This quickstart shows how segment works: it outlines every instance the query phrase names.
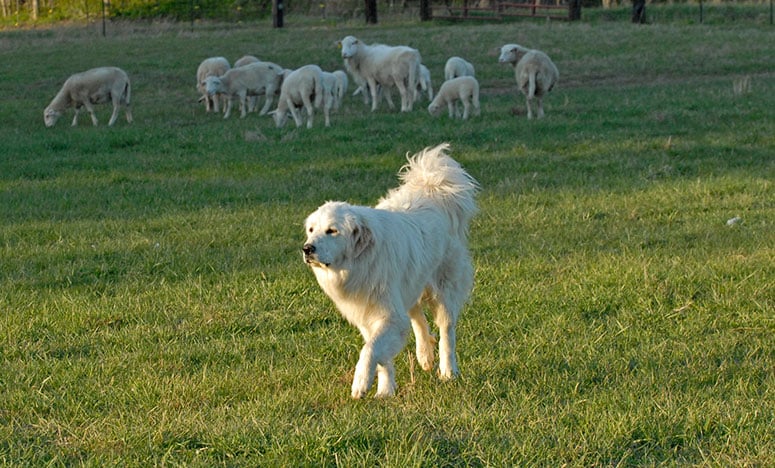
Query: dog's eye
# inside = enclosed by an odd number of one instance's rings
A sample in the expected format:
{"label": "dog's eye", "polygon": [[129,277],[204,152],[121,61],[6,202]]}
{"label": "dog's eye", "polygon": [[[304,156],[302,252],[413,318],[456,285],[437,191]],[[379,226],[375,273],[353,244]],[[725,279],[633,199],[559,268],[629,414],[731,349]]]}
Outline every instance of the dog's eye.
{"label": "dog's eye", "polygon": [[334,228],[328,228],[325,233],[328,235],[334,235],[338,234],[338,231]]}
{"label": "dog's eye", "polygon": [[309,233],[312,233],[314,229],[312,228],[314,227],[309,227],[308,230]]}

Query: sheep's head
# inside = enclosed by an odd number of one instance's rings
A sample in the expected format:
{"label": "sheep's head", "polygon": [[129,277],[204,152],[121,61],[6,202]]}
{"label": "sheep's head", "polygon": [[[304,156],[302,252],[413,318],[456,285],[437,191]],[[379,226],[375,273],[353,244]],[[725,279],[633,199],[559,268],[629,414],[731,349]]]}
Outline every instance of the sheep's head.
{"label": "sheep's head", "polygon": [[360,42],[358,39],[352,36],[347,36],[338,43],[341,49],[341,54],[342,58],[347,59],[352,58],[356,54],[358,46]]}
{"label": "sheep's head", "polygon": [[439,114],[441,110],[441,106],[435,101],[428,106],[428,111],[431,115],[435,116],[439,115]]}
{"label": "sheep's head", "polygon": [[203,82],[202,84],[207,94],[212,96],[222,91],[222,82],[219,77],[212,76],[208,76]]}
{"label": "sheep's head", "polygon": [[519,60],[525,53],[530,50],[517,44],[507,44],[501,47],[501,52],[499,58],[499,63],[509,63],[516,64]]}
{"label": "sheep's head", "polygon": [[283,128],[287,121],[287,111],[282,111],[275,109],[277,110],[272,111],[268,113],[273,119],[275,123],[277,128]]}
{"label": "sheep's head", "polygon": [[61,112],[57,111],[51,107],[47,107],[44,111],[44,120],[46,127],[50,127],[54,126],[61,115]]}

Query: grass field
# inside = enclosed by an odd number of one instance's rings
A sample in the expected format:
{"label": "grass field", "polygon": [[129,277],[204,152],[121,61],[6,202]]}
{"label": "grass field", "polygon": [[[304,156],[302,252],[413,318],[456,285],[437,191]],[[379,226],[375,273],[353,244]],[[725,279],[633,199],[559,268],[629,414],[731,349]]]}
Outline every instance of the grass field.
{"label": "grass field", "polygon": [[[112,25],[107,39],[91,26],[1,33],[0,180],[0,464],[8,466],[547,466],[642,465],[773,466],[775,460],[775,31],[770,26],[601,23],[422,24],[404,21],[377,27],[334,21],[297,25],[290,21],[283,31],[260,25],[186,28],[167,25]],[[358,332],[343,321],[301,260],[303,218],[326,199],[372,204],[393,185],[406,153],[449,140],[454,155],[481,184],[480,211],[470,231],[477,283],[458,330],[461,378],[444,384],[414,365],[408,350],[397,358],[398,395],[393,399],[352,401],[348,389],[361,344]],[[205,56],[224,55],[232,62],[247,52],[290,68],[314,62],[329,70],[342,67],[334,41],[348,33],[373,42],[417,46],[438,88],[446,58],[457,54],[474,63],[482,89],[482,115],[466,123],[428,116],[425,100],[411,113],[367,109],[350,96],[329,127],[275,129],[270,118],[206,115],[194,89],[196,67]],[[70,73],[109,63],[127,69],[133,81],[134,124],[105,125],[111,112],[102,106],[98,128],[85,117],[72,129],[69,113],[51,130],[43,127],[42,111]],[[547,118],[529,122],[510,67],[497,64],[497,48],[512,41],[547,51],[560,68],[561,83],[546,100]]]}

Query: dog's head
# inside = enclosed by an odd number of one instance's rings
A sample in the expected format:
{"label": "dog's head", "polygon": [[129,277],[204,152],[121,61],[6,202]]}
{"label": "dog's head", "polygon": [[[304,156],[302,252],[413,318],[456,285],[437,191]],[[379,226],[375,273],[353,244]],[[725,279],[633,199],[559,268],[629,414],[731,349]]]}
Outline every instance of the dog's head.
{"label": "dog's head", "polygon": [[304,261],[312,267],[339,269],[346,269],[349,263],[357,259],[373,245],[373,238],[372,233],[364,216],[353,206],[343,202],[327,202],[307,217],[305,224],[307,238],[302,249]]}

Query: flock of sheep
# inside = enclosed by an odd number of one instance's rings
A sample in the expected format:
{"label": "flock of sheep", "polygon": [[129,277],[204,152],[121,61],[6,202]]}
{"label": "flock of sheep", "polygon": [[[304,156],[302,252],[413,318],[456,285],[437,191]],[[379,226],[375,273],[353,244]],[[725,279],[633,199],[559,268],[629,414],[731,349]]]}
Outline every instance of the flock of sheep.
{"label": "flock of sheep", "polygon": [[[197,87],[207,112],[224,112],[224,119],[230,116],[234,101],[238,100],[241,118],[256,110],[259,96],[266,98],[258,114],[272,116],[278,128],[285,126],[289,112],[298,128],[303,124],[301,109],[306,111],[308,128],[312,128],[315,109],[322,109],[326,126],[330,126],[330,111],[340,108],[349,84],[348,73],[358,87],[353,94],[362,94],[365,104],[370,104],[374,112],[383,98],[393,109],[392,90],[397,90],[401,98],[401,112],[409,112],[425,91],[430,101],[428,108],[429,114],[438,115],[446,107],[450,118],[460,117],[465,120],[480,113],[479,86],[473,65],[461,57],[449,57],[444,69],[444,81],[434,97],[429,70],[422,64],[419,50],[406,46],[390,46],[379,44],[367,44],[351,35],[339,41],[345,71],[325,72],[317,65],[306,65],[294,70],[286,69],[274,63],[260,60],[253,56],[245,56],[235,62],[233,68],[223,56],[204,59],[197,69]],[[92,105],[111,102],[114,110],[108,125],[114,124],[123,105],[127,121],[132,123],[130,82],[127,73],[117,67],[102,67],[71,75],[44,111],[45,126],[52,127],[67,108],[75,108],[72,126],[76,125],[80,109],[86,108],[95,126],[98,122]],[[537,118],[544,117],[542,99],[554,86],[559,78],[557,67],[545,53],[515,44],[501,46],[499,62],[513,65],[518,88],[526,97],[528,119],[533,118],[535,106]],[[277,108],[271,111],[274,99],[279,94]]]}

